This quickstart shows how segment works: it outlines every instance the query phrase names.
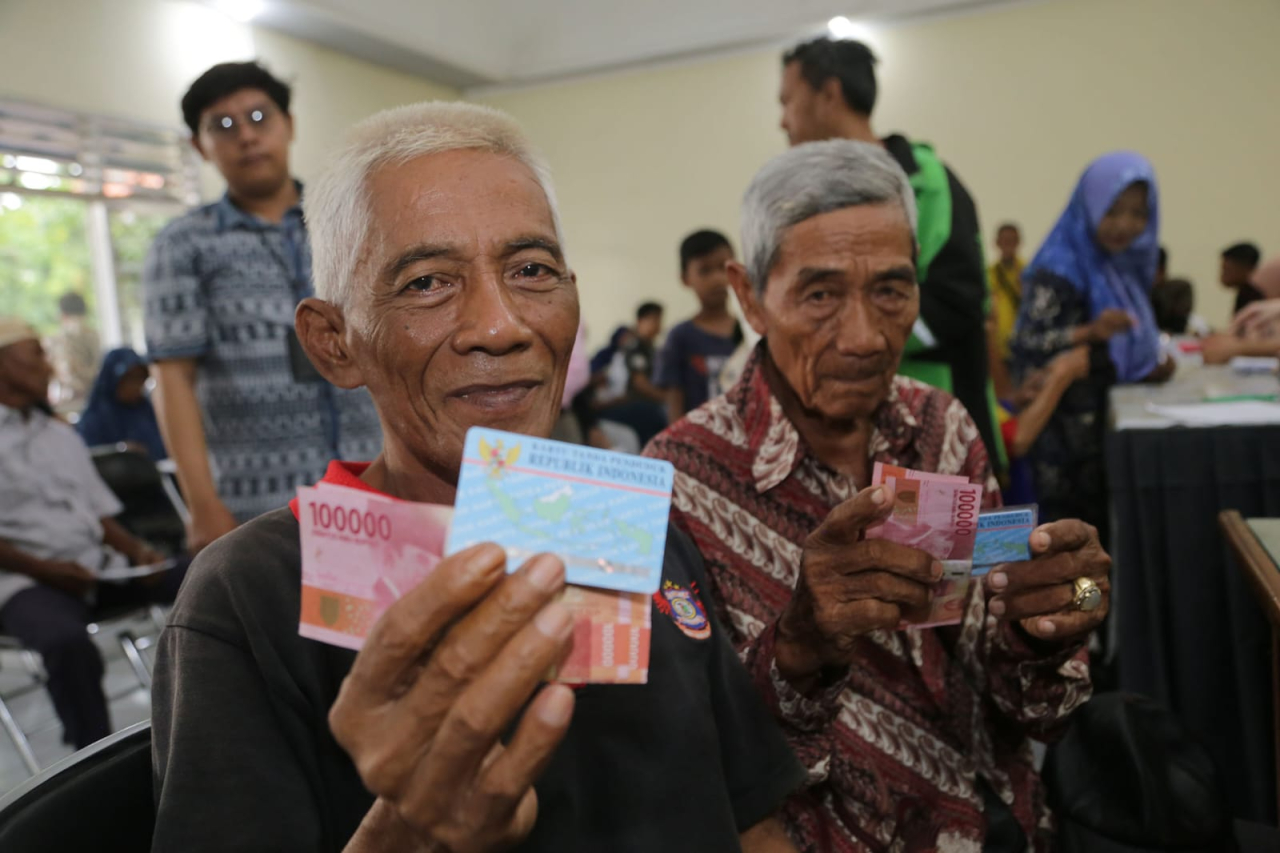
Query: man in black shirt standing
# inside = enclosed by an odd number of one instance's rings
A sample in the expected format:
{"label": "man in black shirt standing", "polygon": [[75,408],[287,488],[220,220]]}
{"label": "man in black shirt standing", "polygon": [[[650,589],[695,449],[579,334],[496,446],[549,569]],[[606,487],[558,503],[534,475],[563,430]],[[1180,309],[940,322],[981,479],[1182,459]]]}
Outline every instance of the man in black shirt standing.
{"label": "man in black shirt standing", "polygon": [[783,72],[779,98],[783,114],[781,124],[791,144],[840,138],[882,145],[910,178],[919,215],[916,262],[920,288],[920,315],[904,354],[899,372],[948,391],[960,400],[974,420],[997,473],[1003,469],[1003,443],[997,438],[993,394],[989,394],[989,371],[986,338],[987,281],[976,207],[966,188],[926,143],[913,142],[898,134],[880,138],[873,130],[871,117],[878,94],[874,55],[868,46],[858,41],[817,38],[797,46],[783,56]]}
{"label": "man in black shirt standing", "polygon": [[[586,851],[783,853],[795,849],[772,813],[804,777],[702,596],[703,566],[695,548],[674,529],[668,540],[662,582],[696,610],[654,607],[648,684],[571,687],[541,683],[571,645],[572,618],[559,601],[565,570],[559,558],[539,554],[508,576],[504,550],[490,542],[445,558],[423,582],[386,610],[358,654],[298,636],[301,561],[298,524],[292,509],[281,509],[238,528],[199,554],[160,643],[153,698],[158,851]],[[370,464],[334,463],[325,481],[425,503],[452,504],[466,429],[477,424],[545,437],[557,418],[578,320],[576,277],[565,263],[549,175],[511,118],[484,107],[439,103],[401,107],[361,122],[305,200],[307,220],[314,236],[316,295],[298,306],[298,339],[322,376],[340,388],[368,387],[384,424],[384,452]]]}
{"label": "man in black shirt standing", "polygon": [[1243,242],[1232,245],[1223,250],[1221,257],[1220,282],[1225,287],[1236,291],[1233,316],[1238,315],[1247,305],[1265,298],[1264,294],[1251,282],[1261,259],[1261,253],[1258,247],[1251,243]]}

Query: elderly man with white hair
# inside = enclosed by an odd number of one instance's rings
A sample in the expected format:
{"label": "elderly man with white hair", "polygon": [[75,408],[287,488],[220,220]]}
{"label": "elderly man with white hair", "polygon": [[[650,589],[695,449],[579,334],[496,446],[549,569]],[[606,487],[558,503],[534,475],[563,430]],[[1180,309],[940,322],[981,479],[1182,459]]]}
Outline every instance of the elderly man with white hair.
{"label": "elderly man with white hair", "polygon": [[[544,553],[507,576],[504,550],[489,542],[448,557],[379,619],[359,654],[298,636],[301,562],[298,521],[288,507],[242,526],[201,552],[161,640],[154,687],[154,760],[158,806],[155,851],[633,851],[647,853],[794,850],[773,813],[804,776],[718,624],[694,634],[655,612],[647,685],[544,685],[542,681],[571,644],[572,618],[557,600],[565,581],[562,561]],[[368,387],[385,428],[384,452],[370,464],[333,463],[325,481],[414,501],[453,503],[466,429],[477,424],[546,437],[557,417],[579,316],[575,276],[565,262],[555,203],[546,170],[509,117],[463,104],[425,104],[384,112],[360,124],[304,202],[315,245],[316,296],[301,303],[296,318],[298,336],[318,371],[339,388]],[[663,581],[698,595],[702,566],[688,538],[674,531],[666,548]]]}
{"label": "elderly man with white hair", "polygon": [[102,685],[103,659],[86,629],[95,616],[112,607],[171,600],[181,581],[181,571],[172,572],[155,583],[99,584],[101,570],[160,562],[161,555],[114,520],[124,508],[95,469],[89,450],[74,429],[55,416],[48,401],[53,370],[35,329],[17,318],[0,316],[0,630],[40,654],[47,676],[47,690],[63,727],[63,740],[78,750],[111,733],[108,703]]}
{"label": "elderly man with white hair", "polygon": [[[1076,520],[1044,525],[1030,535],[1031,561],[998,567],[971,588],[960,626],[940,628],[900,627],[904,617],[927,606],[942,567],[927,553],[862,534],[886,518],[895,500],[889,487],[868,488],[875,462],[964,477],[986,486],[988,507],[1000,500],[987,455],[971,417],[954,397],[895,373],[920,305],[915,266],[915,204],[908,178],[881,147],[841,140],[801,144],[767,163],[749,187],[743,205],[743,264],[730,263],[729,276],[748,322],[762,337],[736,386],[656,437],[646,452],[676,464],[674,520],[696,543],[706,564],[711,596],[758,687],[809,771],[809,786],[789,800],[783,817],[800,849],[831,851],[905,850],[1008,851],[1048,849],[1051,827],[1028,738],[1049,739],[1091,692],[1084,641],[1107,612],[1109,560],[1093,529]],[[1092,590],[1093,601],[1076,598],[1079,585]]]}

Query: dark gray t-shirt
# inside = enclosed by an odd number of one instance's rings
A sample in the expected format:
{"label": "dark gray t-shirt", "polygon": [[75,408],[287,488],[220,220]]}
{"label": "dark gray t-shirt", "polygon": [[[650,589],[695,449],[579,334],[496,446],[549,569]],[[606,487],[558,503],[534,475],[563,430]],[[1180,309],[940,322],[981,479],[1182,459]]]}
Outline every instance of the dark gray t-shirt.
{"label": "dark gray t-shirt", "polygon": [[[288,509],[264,515],[211,545],[194,562],[159,645],[153,692],[154,767],[158,811],[154,845],[155,851],[341,851],[373,802],[348,757],[330,734],[326,717],[356,653],[300,637],[297,632],[300,603],[300,556],[298,523]],[[612,853],[715,853],[738,850],[738,834],[769,816],[803,781],[803,774],[708,607],[691,614],[686,597],[679,608],[655,606],[648,685],[589,685],[579,689],[571,728],[538,784],[539,823],[519,851],[608,851]],[[664,580],[686,591],[703,581],[702,561],[689,540],[672,526],[665,559]],[[702,612],[710,623],[709,637],[697,622]]]}

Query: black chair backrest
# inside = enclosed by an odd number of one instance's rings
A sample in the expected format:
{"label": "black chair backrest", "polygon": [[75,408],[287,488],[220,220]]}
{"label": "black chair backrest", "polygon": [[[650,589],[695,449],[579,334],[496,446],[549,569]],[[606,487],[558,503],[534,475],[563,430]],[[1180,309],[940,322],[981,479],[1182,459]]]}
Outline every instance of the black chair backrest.
{"label": "black chair backrest", "polygon": [[125,507],[118,517],[119,522],[134,535],[165,548],[171,555],[183,551],[185,540],[185,525],[165,490],[161,475],[154,462],[144,453],[121,446],[96,447],[91,450],[94,463],[100,476]]}
{"label": "black chair backrest", "polygon": [[61,761],[31,779],[0,800],[0,849],[6,853],[31,853],[51,851],[150,851],[155,819],[151,762],[151,730],[149,721],[129,727]]}

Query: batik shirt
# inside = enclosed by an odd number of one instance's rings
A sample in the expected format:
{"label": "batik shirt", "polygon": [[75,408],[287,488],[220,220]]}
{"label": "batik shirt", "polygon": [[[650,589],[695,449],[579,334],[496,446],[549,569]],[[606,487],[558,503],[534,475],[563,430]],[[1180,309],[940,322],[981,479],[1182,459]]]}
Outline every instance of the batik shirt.
{"label": "batik shirt", "polygon": [[227,196],[176,219],[158,235],[145,264],[144,281],[148,356],[153,360],[196,359],[198,366],[197,394],[202,410],[207,443],[221,500],[240,522],[287,504],[299,487],[320,480],[330,459],[370,459],[381,451],[381,428],[368,392],[338,389],[317,377],[299,374],[298,351],[290,358],[296,304],[311,293],[311,255],[300,206],[290,209],[278,225],[241,211]]}
{"label": "batik shirt", "polygon": [[[779,675],[774,654],[777,621],[794,592],[805,540],[834,507],[867,486],[826,466],[813,455],[772,394],[761,366],[765,351],[760,345],[736,386],[658,436],[645,452],[676,465],[673,521],[693,537],[706,563],[710,595],[750,672],[809,773],[808,789],[788,801],[783,814],[788,830],[804,851],[981,851],[986,830],[979,776],[1007,804],[1036,850],[1048,850],[1051,822],[1033,760],[1030,738],[1048,739],[1091,694],[1087,660],[1082,644],[1033,648],[1021,629],[988,616],[982,584],[973,584],[961,626],[869,632],[855,641],[852,666],[835,680],[803,696]],[[900,376],[877,413],[869,450],[872,460],[943,474],[962,475],[985,485],[987,506],[999,503],[999,492],[976,427],[960,403],[946,393]]]}

